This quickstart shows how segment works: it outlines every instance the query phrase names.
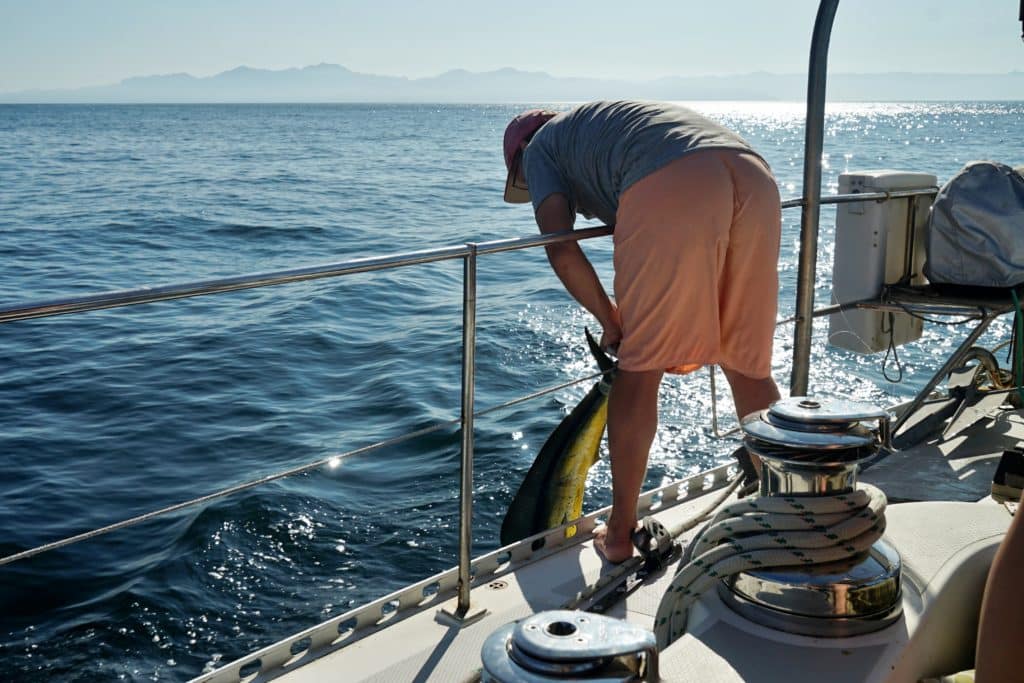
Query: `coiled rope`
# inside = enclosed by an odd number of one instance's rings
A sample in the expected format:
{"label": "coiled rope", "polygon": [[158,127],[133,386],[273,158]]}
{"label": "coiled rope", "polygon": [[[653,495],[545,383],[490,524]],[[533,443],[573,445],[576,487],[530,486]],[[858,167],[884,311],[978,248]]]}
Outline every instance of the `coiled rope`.
{"label": "coiled rope", "polygon": [[660,650],[684,635],[689,607],[721,578],[749,570],[822,564],[842,560],[869,549],[884,533],[886,497],[880,489],[862,483],[856,491],[832,496],[774,496],[749,498],[726,506],[713,518],[691,546],[690,562],[678,572],[662,598],[655,619],[654,630]]}

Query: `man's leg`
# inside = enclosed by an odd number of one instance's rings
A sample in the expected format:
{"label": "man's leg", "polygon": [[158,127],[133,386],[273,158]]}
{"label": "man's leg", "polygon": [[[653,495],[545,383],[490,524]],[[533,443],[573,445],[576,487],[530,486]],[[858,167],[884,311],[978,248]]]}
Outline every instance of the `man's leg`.
{"label": "man's leg", "polygon": [[742,418],[769,405],[780,398],[780,392],[770,375],[773,340],[776,328],[777,302],[779,288],[777,268],[781,227],[781,214],[778,188],[766,164],[756,156],[740,152],[723,155],[731,173],[736,199],[726,258],[719,293],[719,312],[721,324],[721,352],[719,359],[731,387],[738,416]]}
{"label": "man's leg", "polygon": [[631,536],[637,525],[636,508],[646,471],[649,452],[658,425],[658,393],[663,372],[659,370],[645,371],[628,371],[619,369],[609,395],[608,434],[613,492],[613,508],[604,534],[597,537],[595,544],[609,562],[620,563],[633,555],[633,547]]}
{"label": "man's leg", "polygon": [[728,368],[721,367],[730,385],[738,418],[742,419],[752,413],[766,408],[773,402],[780,399],[780,392],[774,380],[771,376],[761,379],[755,379],[742,374]]}
{"label": "man's leg", "polygon": [[[724,367],[721,367],[730,385],[738,418],[741,420],[749,414],[765,409],[773,402],[780,399],[781,395],[777,386],[771,376],[763,379],[755,379]],[[759,458],[750,453],[750,458],[759,478],[761,473],[761,463]]]}

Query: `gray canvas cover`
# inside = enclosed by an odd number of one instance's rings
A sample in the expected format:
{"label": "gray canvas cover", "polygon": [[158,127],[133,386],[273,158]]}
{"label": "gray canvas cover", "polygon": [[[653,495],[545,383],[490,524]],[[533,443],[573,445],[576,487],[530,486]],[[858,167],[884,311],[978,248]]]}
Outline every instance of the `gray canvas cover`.
{"label": "gray canvas cover", "polygon": [[931,283],[991,287],[1012,287],[1024,282],[1024,178],[1020,167],[1016,170],[1004,164],[990,161],[975,161],[969,163],[942,187],[932,207],[927,228],[925,274]]}

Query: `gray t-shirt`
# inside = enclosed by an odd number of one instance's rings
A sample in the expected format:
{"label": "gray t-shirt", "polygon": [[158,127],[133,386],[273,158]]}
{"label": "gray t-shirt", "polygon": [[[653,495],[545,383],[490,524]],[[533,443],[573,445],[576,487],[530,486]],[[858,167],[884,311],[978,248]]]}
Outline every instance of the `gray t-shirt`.
{"label": "gray t-shirt", "polygon": [[608,225],[614,225],[620,195],[632,184],[672,161],[693,151],[712,148],[736,149],[752,152],[748,144],[737,134],[687,108],[666,103],[621,101],[601,101],[587,104],[554,117],[539,129],[525,150],[523,169],[534,210],[552,193],[561,193],[566,196],[573,211],[588,217],[595,216]]}

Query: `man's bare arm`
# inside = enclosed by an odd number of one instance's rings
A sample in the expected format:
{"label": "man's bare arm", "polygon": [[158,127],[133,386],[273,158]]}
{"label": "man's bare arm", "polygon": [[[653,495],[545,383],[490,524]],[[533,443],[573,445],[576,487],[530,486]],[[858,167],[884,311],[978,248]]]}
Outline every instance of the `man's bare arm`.
{"label": "man's bare arm", "polygon": [[[603,345],[616,345],[621,337],[620,325],[616,308],[605,290],[592,265],[577,242],[564,242],[546,247],[548,259],[553,269],[569,293],[598,320],[604,330]],[[567,231],[573,228],[575,218],[564,195],[556,193],[547,197],[537,210],[535,216],[541,233],[548,234]]]}

